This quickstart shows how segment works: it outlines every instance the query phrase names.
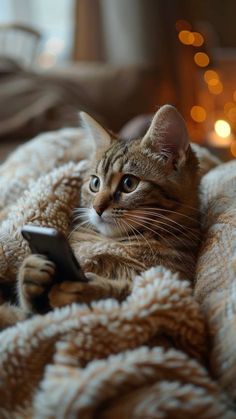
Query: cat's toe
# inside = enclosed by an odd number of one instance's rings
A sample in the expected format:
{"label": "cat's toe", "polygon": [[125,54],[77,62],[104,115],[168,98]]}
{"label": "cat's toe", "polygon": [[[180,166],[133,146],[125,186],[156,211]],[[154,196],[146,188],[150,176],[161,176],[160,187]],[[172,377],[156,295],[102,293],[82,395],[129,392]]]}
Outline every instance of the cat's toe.
{"label": "cat's toe", "polygon": [[27,306],[34,307],[34,301],[41,296],[46,294],[50,288],[55,274],[55,267],[54,263],[48,260],[45,256],[37,255],[29,255],[23,262],[19,270],[18,276],[19,284],[19,291],[20,301],[23,306]]}
{"label": "cat's toe", "polygon": [[19,276],[21,280],[24,284],[33,284],[44,287],[49,284],[52,280],[55,273],[55,267],[54,263],[48,260],[45,256],[37,255],[31,255],[25,259],[20,268],[19,272]]}

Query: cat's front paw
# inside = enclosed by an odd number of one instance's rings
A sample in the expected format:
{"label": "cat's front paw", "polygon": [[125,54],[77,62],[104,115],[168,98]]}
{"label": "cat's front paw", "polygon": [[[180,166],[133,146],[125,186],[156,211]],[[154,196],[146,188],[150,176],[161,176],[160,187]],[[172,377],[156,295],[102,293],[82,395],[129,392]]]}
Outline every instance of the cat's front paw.
{"label": "cat's front paw", "polygon": [[19,291],[19,295],[20,303],[23,308],[34,312],[43,313],[47,312],[50,308],[48,302],[48,293],[52,284],[53,279],[55,274],[55,264],[47,259],[45,256],[32,254],[25,259],[22,264],[19,270],[18,277]]}
{"label": "cat's front paw", "polygon": [[108,297],[107,292],[107,288],[104,283],[104,282],[100,277],[95,274],[91,273],[87,273],[86,275],[88,282],[65,281],[61,283],[53,285],[52,289],[49,293],[49,301],[52,308],[65,306],[74,302],[81,303],[89,303],[93,301]]}

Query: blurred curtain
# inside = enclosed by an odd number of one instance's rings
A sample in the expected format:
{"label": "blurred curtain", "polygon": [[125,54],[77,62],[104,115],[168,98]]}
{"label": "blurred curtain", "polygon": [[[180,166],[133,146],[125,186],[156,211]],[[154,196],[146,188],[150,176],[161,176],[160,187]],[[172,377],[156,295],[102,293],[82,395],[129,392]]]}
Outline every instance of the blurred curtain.
{"label": "blurred curtain", "polygon": [[76,0],[76,8],[75,19],[76,17],[75,46],[74,57],[76,61],[105,61],[117,65],[143,65],[161,65],[162,47],[161,39],[162,37],[162,32],[159,14],[159,1],[153,0]]}
{"label": "blurred curtain", "polygon": [[[84,60],[103,61],[115,67],[125,68],[131,66],[139,68],[146,67],[155,69],[156,80],[151,82],[147,88],[154,101],[158,104],[170,102],[176,105],[187,119],[189,118],[189,110],[196,101],[197,94],[196,87],[196,69],[192,55],[191,49],[187,49],[179,43],[175,26],[176,20],[190,17],[191,11],[187,0],[77,0],[76,21],[77,26],[75,56],[76,60]],[[156,84],[159,88],[156,98],[154,94]]]}
{"label": "blurred curtain", "polygon": [[75,0],[75,31],[74,54],[74,61],[104,61],[104,54],[103,37],[102,30],[101,9],[100,0]]}

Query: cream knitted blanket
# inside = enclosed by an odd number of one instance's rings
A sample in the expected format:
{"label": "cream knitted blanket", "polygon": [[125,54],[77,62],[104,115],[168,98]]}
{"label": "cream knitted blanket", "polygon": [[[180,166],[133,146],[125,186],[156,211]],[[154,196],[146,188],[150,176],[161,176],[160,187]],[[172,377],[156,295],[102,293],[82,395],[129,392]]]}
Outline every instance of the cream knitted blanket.
{"label": "cream knitted blanket", "polygon": [[[75,304],[23,322],[0,333],[0,418],[84,418],[180,418],[236,418],[232,401],[236,393],[236,350],[234,302],[236,294],[233,282],[236,270],[236,208],[233,199],[236,194],[236,161],[215,168],[202,178],[202,201],[204,217],[205,238],[199,260],[195,297],[188,281],[179,280],[178,274],[173,274],[160,266],[152,268],[135,279],[132,294],[121,304],[112,299],[93,303],[91,307]],[[68,234],[73,208],[79,205],[79,191],[81,179],[87,163],[81,160],[89,150],[81,130],[69,129],[43,135],[18,149],[0,168],[0,202],[2,223],[0,227],[0,282],[14,281],[19,264],[30,251],[20,234],[20,227],[27,222],[55,227]],[[203,172],[218,164],[206,151],[201,150]],[[210,342],[206,330],[210,330]]]}

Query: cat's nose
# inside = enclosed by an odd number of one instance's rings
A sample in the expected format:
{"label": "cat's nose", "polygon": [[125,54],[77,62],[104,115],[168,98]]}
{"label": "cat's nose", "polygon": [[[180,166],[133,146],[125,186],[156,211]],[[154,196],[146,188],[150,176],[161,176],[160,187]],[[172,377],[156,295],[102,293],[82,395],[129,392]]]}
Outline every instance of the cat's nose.
{"label": "cat's nose", "polygon": [[100,216],[102,215],[105,209],[105,207],[97,206],[95,206],[93,207],[97,214]]}

